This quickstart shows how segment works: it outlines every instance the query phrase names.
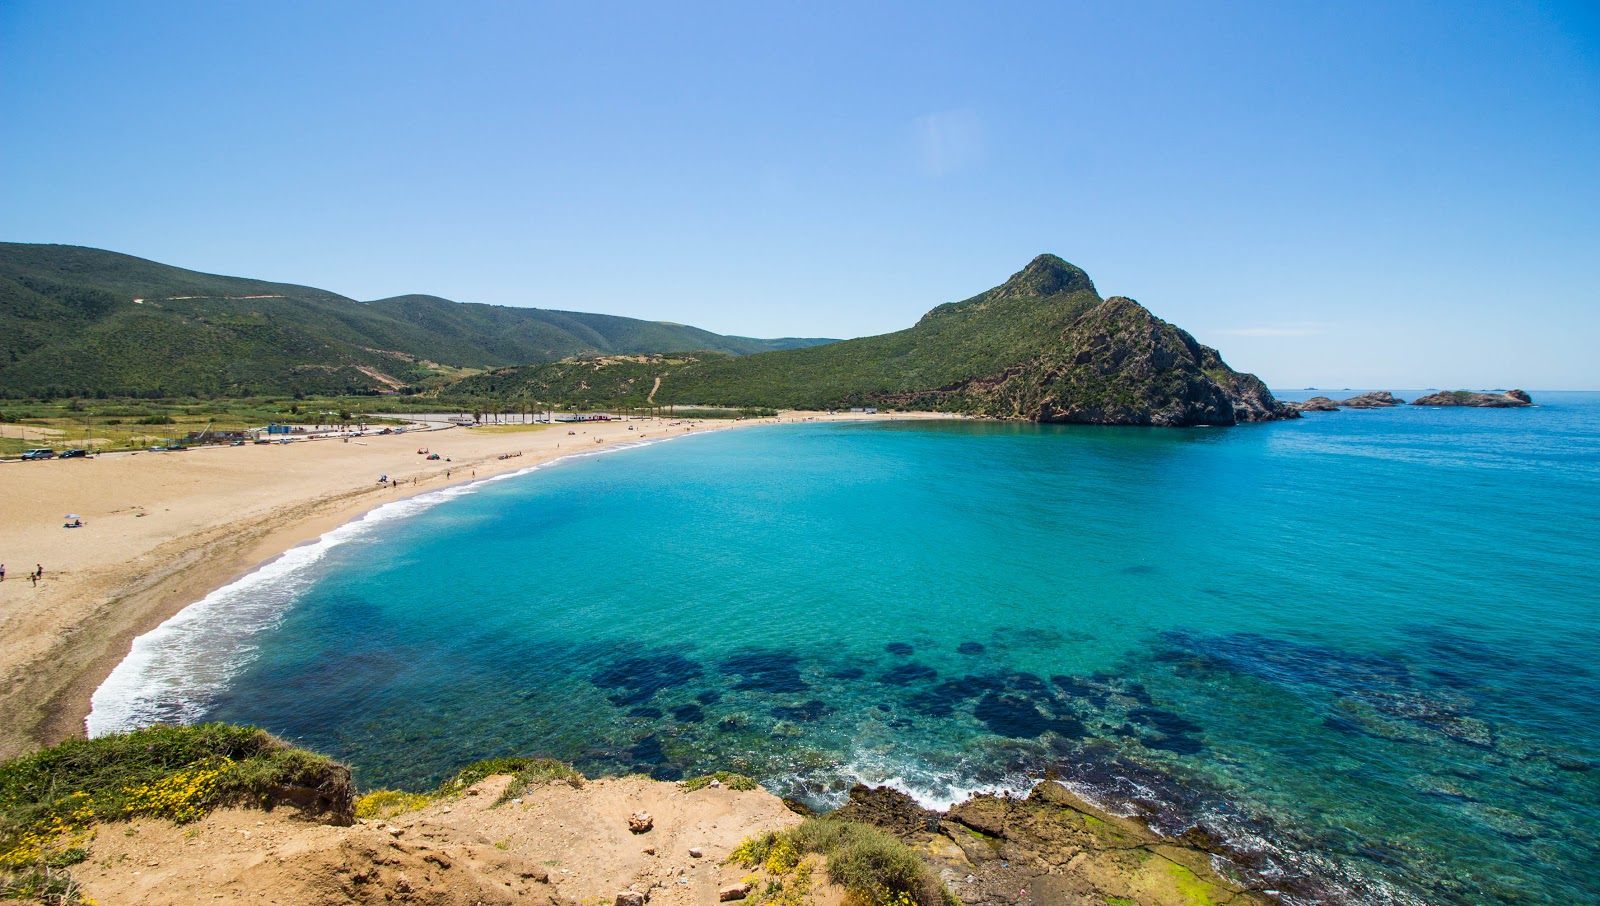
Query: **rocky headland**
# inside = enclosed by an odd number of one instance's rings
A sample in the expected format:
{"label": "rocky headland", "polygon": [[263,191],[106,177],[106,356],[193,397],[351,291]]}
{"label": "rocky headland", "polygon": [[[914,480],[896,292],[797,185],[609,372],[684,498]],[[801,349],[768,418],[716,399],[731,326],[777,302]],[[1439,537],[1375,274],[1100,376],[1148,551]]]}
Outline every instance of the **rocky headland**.
{"label": "rocky headland", "polygon": [[913,326],[897,332],[810,347],[737,357],[698,355],[629,362],[591,360],[507,368],[470,375],[451,385],[451,391],[478,398],[529,398],[588,404],[604,399],[636,405],[714,405],[739,408],[869,408],[954,413],[983,418],[1059,423],[1166,427],[1223,426],[1300,417],[1297,409],[1280,403],[1256,376],[1231,369],[1218,352],[1127,296],[1101,297],[1087,272],[1054,255],[1039,255],[1000,285],[967,299],[933,307]]}
{"label": "rocky headland", "polygon": [[962,390],[982,414],[1041,422],[1170,427],[1197,425],[1225,425],[1299,417],[1298,411],[1277,401],[1256,375],[1235,371],[1225,364],[1216,350],[1198,343],[1189,333],[1161,319],[1131,298],[1114,296],[1087,311],[1063,331],[1058,342],[1024,365],[969,382]]}
{"label": "rocky headland", "polygon": [[1412,405],[1444,407],[1517,408],[1532,406],[1531,396],[1518,388],[1504,392],[1473,392],[1464,390],[1444,391],[1421,397],[1412,401]]}

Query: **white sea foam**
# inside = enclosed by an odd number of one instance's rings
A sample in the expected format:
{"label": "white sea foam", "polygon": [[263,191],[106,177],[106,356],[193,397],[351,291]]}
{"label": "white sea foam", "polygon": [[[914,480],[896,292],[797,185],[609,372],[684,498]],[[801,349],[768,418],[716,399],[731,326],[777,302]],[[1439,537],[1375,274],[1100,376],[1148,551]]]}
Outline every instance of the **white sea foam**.
{"label": "white sea foam", "polygon": [[310,542],[292,549],[231,584],[214,591],[134,641],[129,653],[94,693],[85,726],[90,738],[162,723],[187,723],[198,719],[256,655],[256,637],[275,628],[315,578],[310,568],[334,547],[369,534],[384,523],[412,516],[441,503],[476,491],[489,483],[514,478],[572,459],[614,453],[695,435],[686,434],[618,443],[569,455],[518,470],[384,504]]}
{"label": "white sea foam", "polygon": [[889,787],[910,796],[921,807],[937,811],[946,811],[954,805],[978,795],[998,795],[1025,796],[1039,780],[1019,772],[988,783],[978,783],[953,771],[909,765],[884,756],[859,755],[837,769],[846,789],[857,782],[873,787]]}

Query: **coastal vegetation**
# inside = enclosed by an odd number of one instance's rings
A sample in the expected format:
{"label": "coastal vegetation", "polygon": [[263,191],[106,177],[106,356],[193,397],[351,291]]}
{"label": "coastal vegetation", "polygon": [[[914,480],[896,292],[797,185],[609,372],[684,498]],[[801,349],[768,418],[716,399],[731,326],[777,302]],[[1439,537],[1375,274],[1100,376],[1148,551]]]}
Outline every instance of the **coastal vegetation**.
{"label": "coastal vegetation", "polygon": [[204,274],[92,248],[0,243],[0,397],[35,399],[328,397],[406,400],[522,414],[550,409],[704,407],[723,412],[870,407],[947,411],[1038,421],[1156,425],[1224,424],[1298,416],[1298,411],[1279,405],[1256,377],[1232,371],[1217,353],[1126,297],[1101,298],[1086,272],[1053,255],[1040,255],[1003,284],[966,300],[937,306],[904,331],[843,341],[730,337],[676,324],[582,313],[463,304],[416,294],[364,303],[314,287]]}
{"label": "coastal vegetation", "polygon": [[97,824],[151,817],[187,824],[222,806],[269,807],[289,802],[303,811],[347,819],[353,790],[348,769],[325,757],[289,745],[256,728],[214,724],[189,727],[157,727],[90,740],[76,739],[0,764],[0,890],[6,897],[64,903],[78,902],[67,869],[86,858]]}
{"label": "coastal vegetation", "polygon": [[789,831],[769,833],[742,841],[728,860],[747,869],[762,869],[768,878],[756,899],[756,903],[793,904],[803,902],[810,889],[815,863],[809,856],[823,856],[827,879],[845,891],[849,906],[955,906],[959,903],[918,854],[896,837],[877,828],[852,821],[825,817],[809,819]]}
{"label": "coastal vegetation", "polygon": [[727,336],[680,324],[587,313],[463,303],[421,294],[364,302],[314,287],[201,273],[104,250],[62,245],[0,243],[0,393],[13,396],[135,396],[161,398],[197,393],[243,397],[261,394],[348,395],[419,389],[471,369],[556,360],[577,355],[653,353],[706,350],[738,355],[828,342],[806,338],[762,339]]}
{"label": "coastal vegetation", "polygon": [[179,441],[192,432],[244,430],[274,424],[305,427],[381,426],[392,421],[377,416],[378,401],[369,397],[324,398],[260,397],[236,399],[193,397],[157,400],[131,398],[27,400],[13,400],[0,405],[0,455],[14,455],[25,449],[45,447],[57,449],[127,450]]}

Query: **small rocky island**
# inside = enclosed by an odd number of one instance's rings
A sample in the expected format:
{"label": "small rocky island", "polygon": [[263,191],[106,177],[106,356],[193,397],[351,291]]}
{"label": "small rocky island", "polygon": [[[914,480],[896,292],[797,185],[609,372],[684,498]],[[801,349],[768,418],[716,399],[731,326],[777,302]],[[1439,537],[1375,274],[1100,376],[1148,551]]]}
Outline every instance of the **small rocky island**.
{"label": "small rocky island", "polygon": [[1377,391],[1363,394],[1340,401],[1336,401],[1324,396],[1319,396],[1297,403],[1283,403],[1301,412],[1312,412],[1335,411],[1341,408],[1366,409],[1383,408],[1404,405],[1406,401],[1396,397],[1389,391]]}
{"label": "small rocky island", "polygon": [[[1434,393],[1414,400],[1409,405],[1444,407],[1518,408],[1533,405],[1531,397],[1521,389],[1502,392],[1476,392],[1457,390]],[[1328,412],[1342,409],[1368,409],[1387,408],[1406,405],[1406,401],[1395,396],[1390,391],[1376,391],[1337,401],[1325,396],[1318,396],[1299,402],[1284,402],[1280,404],[1300,412]]]}
{"label": "small rocky island", "polygon": [[1421,397],[1412,401],[1411,405],[1447,407],[1514,408],[1527,407],[1533,405],[1531,397],[1519,388],[1504,392],[1473,392],[1464,390],[1444,391]]}

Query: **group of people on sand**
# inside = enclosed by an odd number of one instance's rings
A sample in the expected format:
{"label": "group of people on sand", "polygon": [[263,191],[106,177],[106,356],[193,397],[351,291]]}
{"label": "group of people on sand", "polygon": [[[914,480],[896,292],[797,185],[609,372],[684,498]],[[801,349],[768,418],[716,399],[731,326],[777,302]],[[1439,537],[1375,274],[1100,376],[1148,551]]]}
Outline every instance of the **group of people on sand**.
{"label": "group of people on sand", "polygon": [[[28,575],[35,588],[44,575],[44,570],[41,564],[37,564],[36,569]],[[4,564],[0,564],[0,582],[4,582],[6,575],[6,570]]]}
{"label": "group of people on sand", "polygon": [[497,459],[502,460],[519,457],[523,455],[522,451],[514,451],[516,452],[505,453],[498,456]]}

